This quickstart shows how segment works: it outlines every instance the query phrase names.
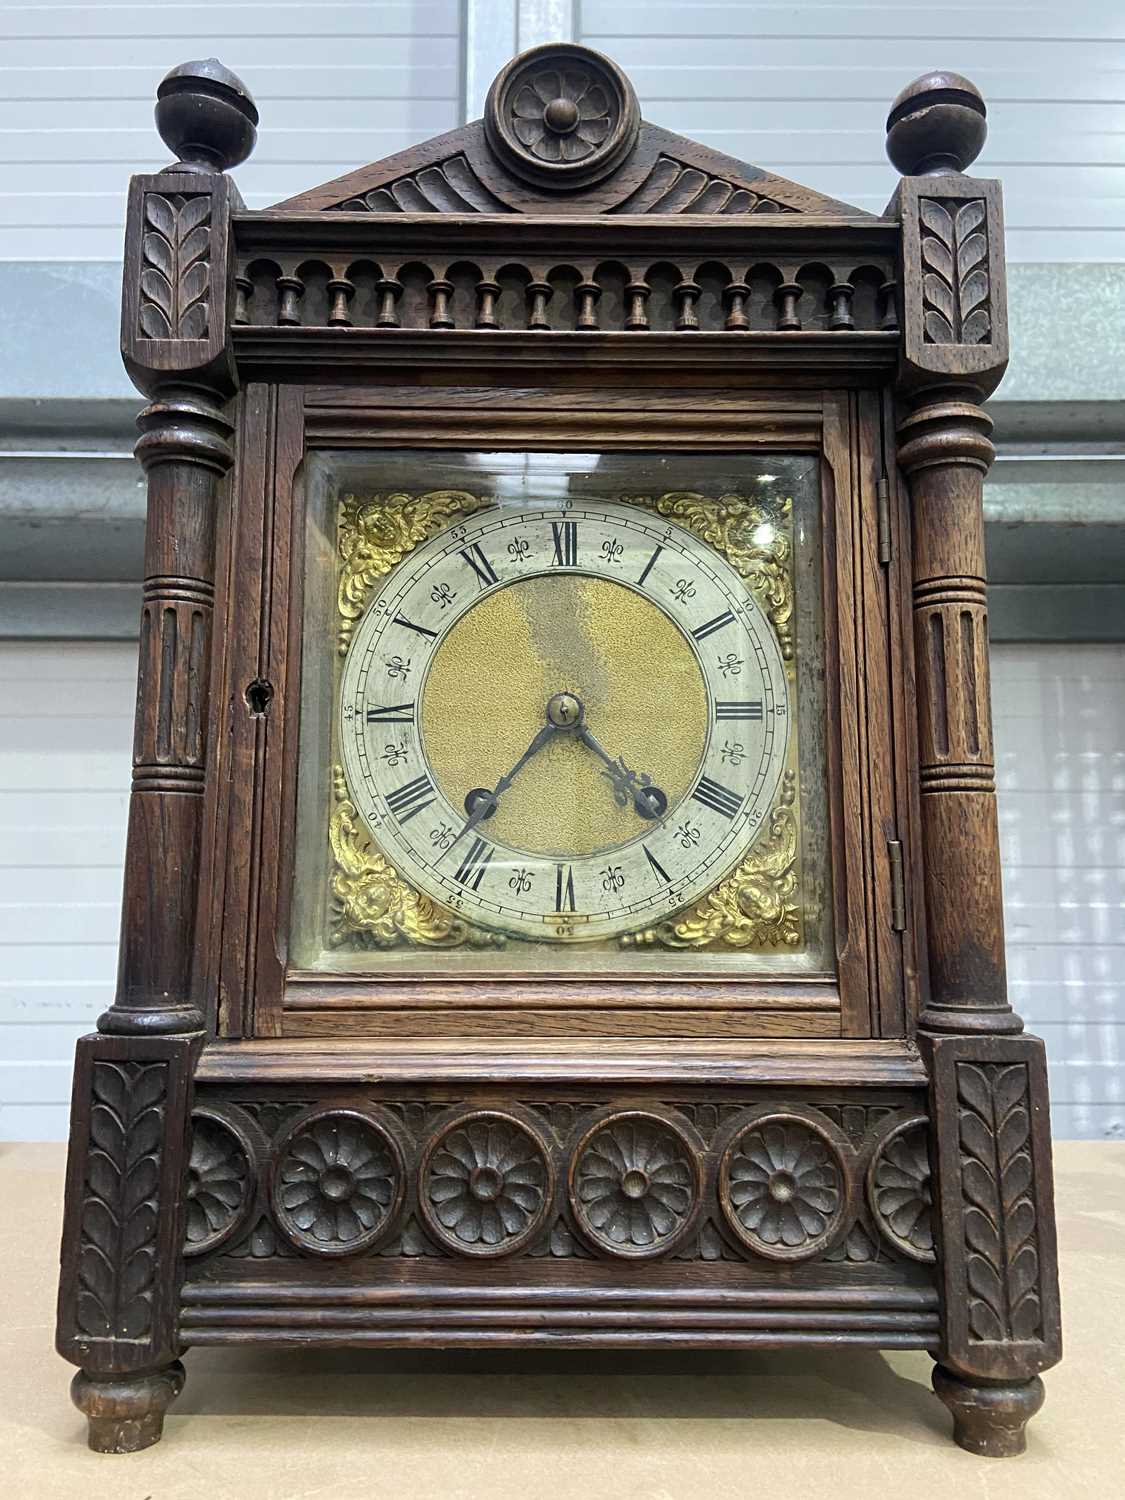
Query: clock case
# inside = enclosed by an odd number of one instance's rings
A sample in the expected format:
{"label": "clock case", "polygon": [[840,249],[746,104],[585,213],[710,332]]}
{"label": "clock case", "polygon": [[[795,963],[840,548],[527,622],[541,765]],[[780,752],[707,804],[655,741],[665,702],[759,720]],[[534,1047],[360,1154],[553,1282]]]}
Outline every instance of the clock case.
{"label": "clock case", "polygon": [[[1017,1453],[1060,1347],[1045,1058],[1006,1000],[989,695],[981,483],[993,455],[982,407],[1008,360],[1000,184],[964,175],[984,139],[984,105],[958,75],[928,74],[895,101],[887,146],[903,177],[884,216],[871,216],[641,121],[629,81],[598,53],[554,44],[515,59],[492,86],[484,119],[263,211],[247,212],[226,170],[249,154],[258,115],[242,84],[214,62],[177,68],[161,86],[156,119],[178,162],[130,184],[121,345],[129,373],[147,398],[136,451],[148,482],[148,529],[119,980],[116,1001],[76,1052],[57,1338],[95,1449],[130,1452],[156,1440],[190,1345],[778,1348],[823,1344],[927,1349],[959,1443],[984,1455]],[[821,473],[829,805],[836,974],[801,985],[744,972],[721,984],[683,963],[661,976],[305,979],[286,973],[301,674],[302,459],[311,448],[819,453]],[[458,1237],[439,1208],[452,1192],[472,1204],[508,1202],[501,1229]],[[316,1214],[293,1203],[312,1173]]]}

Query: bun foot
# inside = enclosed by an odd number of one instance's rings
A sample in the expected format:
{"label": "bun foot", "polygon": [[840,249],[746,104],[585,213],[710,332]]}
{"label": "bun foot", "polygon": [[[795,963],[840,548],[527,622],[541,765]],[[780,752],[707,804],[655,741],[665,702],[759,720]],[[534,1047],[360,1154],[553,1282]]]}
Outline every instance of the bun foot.
{"label": "bun foot", "polygon": [[165,1411],[183,1387],[185,1372],[181,1362],[175,1361],[162,1369],[139,1375],[100,1376],[80,1370],[71,1383],[71,1394],[74,1404],[88,1417],[88,1443],[92,1450],[104,1453],[134,1453],[155,1444],[161,1438]]}
{"label": "bun foot", "polygon": [[972,1384],[937,1365],[933,1373],[933,1389],[953,1414],[955,1442],[967,1451],[981,1456],[1001,1458],[1017,1456],[1026,1450],[1026,1424],[1042,1406],[1045,1394],[1042,1381],[1037,1377],[1025,1382],[999,1385]]}

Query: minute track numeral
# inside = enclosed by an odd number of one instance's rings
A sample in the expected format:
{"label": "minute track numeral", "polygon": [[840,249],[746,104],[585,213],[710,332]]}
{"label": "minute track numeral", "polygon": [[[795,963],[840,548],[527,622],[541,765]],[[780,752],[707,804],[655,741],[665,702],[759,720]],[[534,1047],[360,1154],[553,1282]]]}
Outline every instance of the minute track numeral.
{"label": "minute track numeral", "polygon": [[554,550],[552,560],[552,566],[573,567],[577,565],[577,551],[578,547],[577,530],[577,523],[572,521],[550,523]]}
{"label": "minute track numeral", "polygon": [[366,711],[366,723],[371,724],[381,723],[386,724],[413,724],[415,720],[415,704],[411,703],[381,706],[367,706]]}
{"label": "minute track numeral", "polygon": [[400,824],[405,823],[431,805],[434,800],[435,787],[427,775],[423,774],[413,780],[386,794],[387,807],[395,816]]}
{"label": "minute track numeral", "polygon": [[734,616],[729,610],[698,627],[691,632],[694,639],[699,642],[728,625],[734,622]]}
{"label": "minute track numeral", "polygon": [[721,784],[704,775],[691,794],[692,799],[715,811],[728,819],[733,818],[739,810],[744,799]]}
{"label": "minute track numeral", "polygon": [[737,720],[762,721],[764,717],[764,708],[762,700],[738,701],[728,701],[716,700],[715,707],[715,716],[717,720]]}
{"label": "minute track numeral", "polygon": [[555,910],[559,912],[576,912],[576,906],[573,871],[572,866],[556,864],[556,901]]}
{"label": "minute track numeral", "polygon": [[476,837],[455,874],[455,879],[461,884],[474,891],[478,890],[494,853],[494,848],[481,838]]}
{"label": "minute track numeral", "polygon": [[459,554],[472,570],[477,578],[482,589],[498,582],[498,577],[481,546],[480,542],[471,544],[468,548],[461,549]]}
{"label": "minute track numeral", "polygon": [[412,631],[425,638],[436,639],[438,632],[409,620],[400,614],[394,617],[393,623]]}

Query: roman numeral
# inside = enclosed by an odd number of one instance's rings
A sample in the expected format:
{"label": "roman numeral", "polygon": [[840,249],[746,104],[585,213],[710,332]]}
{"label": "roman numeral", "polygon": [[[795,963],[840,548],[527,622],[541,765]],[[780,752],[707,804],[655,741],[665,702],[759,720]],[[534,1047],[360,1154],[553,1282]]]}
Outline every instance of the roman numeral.
{"label": "roman numeral", "polygon": [[691,794],[692,798],[727,818],[732,818],[739,810],[744,799],[707,776],[703,776]]}
{"label": "roman numeral", "polygon": [[410,621],[401,615],[395,615],[393,622],[426,638],[437,639],[437,632],[428,628]]}
{"label": "roman numeral", "polygon": [[650,867],[658,877],[664,882],[670,884],[671,878],[650,850],[647,845],[642,845],[643,850]]}
{"label": "roman numeral", "polygon": [[572,521],[560,522],[552,522],[551,526],[554,549],[552,566],[577,566],[577,523]]}
{"label": "roman numeral", "polygon": [[763,704],[761,700],[755,700],[742,702],[715,700],[716,720],[740,720],[763,721]]}
{"label": "roman numeral", "polygon": [[462,884],[475,891],[478,890],[494,853],[494,848],[481,838],[477,837],[473,842],[460,866],[455,873],[455,878]]}
{"label": "roman numeral", "polygon": [[423,774],[386,795],[387,808],[394,813],[400,824],[404,823],[432,804],[434,787],[427,775]]}
{"label": "roman numeral", "polygon": [[379,723],[390,724],[411,724],[415,722],[415,706],[412,702],[403,704],[380,706],[368,706],[366,710],[366,723],[371,724]]}
{"label": "roman numeral", "polygon": [[649,558],[644,568],[637,581],[638,585],[643,584],[647,578],[663,549],[662,545],[658,545]]}
{"label": "roman numeral", "polygon": [[692,631],[693,637],[699,642],[734,621],[734,616],[729,610],[709,621]]}
{"label": "roman numeral", "polygon": [[572,866],[568,865],[556,864],[556,901],[555,910],[559,912],[566,911],[575,912],[576,908],[573,873]]}
{"label": "roman numeral", "polygon": [[461,550],[460,555],[473,571],[477,578],[482,588],[498,582],[498,577],[479,543],[474,543],[469,547]]}

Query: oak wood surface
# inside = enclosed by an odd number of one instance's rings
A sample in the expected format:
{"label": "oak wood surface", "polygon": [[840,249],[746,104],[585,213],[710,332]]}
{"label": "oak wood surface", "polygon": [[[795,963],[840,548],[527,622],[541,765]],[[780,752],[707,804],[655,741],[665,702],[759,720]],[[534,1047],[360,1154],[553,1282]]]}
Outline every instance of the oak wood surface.
{"label": "oak wood surface", "polygon": [[[247,213],[225,171],[252,148],[258,113],[242,82],[214,60],[178,68],[162,83],[156,121],[178,162],[131,184],[121,341],[128,372],[149,397],[138,451],[148,478],[145,606],[118,996],[76,1065],[57,1334],[96,1448],[126,1452],[157,1440],[187,1343],[723,1348],[873,1345],[931,1350],[960,1444],[980,1454],[1015,1454],[1060,1346],[1044,1056],[1007,1003],[990,724],[981,490],[992,452],[981,402],[1001,379],[1008,355],[1000,185],[964,175],[986,137],[984,101],[960,74],[926,74],[897,97],[888,120],[888,151],[905,178],[880,219],[638,120],[632,88],[612,63],[573,46],[536,51],[510,65],[545,88],[574,67],[598,79],[599,137],[553,153],[541,141],[575,126],[566,99],[544,100],[543,131],[514,131],[500,83],[487,118],[258,213]],[[746,972],[721,982],[689,967],[615,976],[303,975],[288,964],[305,566],[304,457],[313,448],[806,452],[820,457],[829,812],[836,958],[830,974],[779,982]]]}

